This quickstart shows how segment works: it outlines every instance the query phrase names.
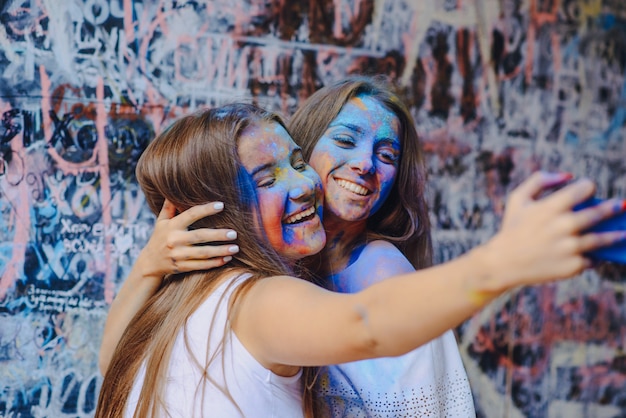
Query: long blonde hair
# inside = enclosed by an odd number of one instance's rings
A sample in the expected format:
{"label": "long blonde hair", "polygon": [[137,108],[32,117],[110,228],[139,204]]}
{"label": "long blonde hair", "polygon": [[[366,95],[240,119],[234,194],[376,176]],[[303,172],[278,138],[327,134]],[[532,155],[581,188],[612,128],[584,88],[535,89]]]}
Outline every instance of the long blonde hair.
{"label": "long blonde hair", "polygon": [[[277,115],[249,104],[233,104],[210,110],[178,120],[151,143],[140,158],[136,169],[137,177],[151,209],[157,215],[165,199],[171,200],[180,212],[196,205],[214,201],[224,202],[226,208],[220,213],[196,222],[192,227],[222,228],[237,229],[240,251],[227,266],[206,271],[171,275],[166,278],[158,291],[132,320],[119,343],[102,385],[95,417],[116,417],[123,416],[128,398],[141,365],[145,362],[146,373],[134,417],[158,416],[158,411],[165,411],[164,393],[171,353],[177,336],[190,316],[211,293],[226,275],[246,272],[251,276],[234,291],[232,302],[243,295],[253,283],[265,277],[292,273],[290,267],[270,246],[265,238],[261,228],[241,228],[242,225],[262,225],[260,221],[251,222],[258,214],[254,184],[240,162],[237,153],[237,140],[246,127],[261,122],[283,123]],[[196,360],[196,365],[206,371],[208,359]],[[214,384],[204,371],[202,385]]]}

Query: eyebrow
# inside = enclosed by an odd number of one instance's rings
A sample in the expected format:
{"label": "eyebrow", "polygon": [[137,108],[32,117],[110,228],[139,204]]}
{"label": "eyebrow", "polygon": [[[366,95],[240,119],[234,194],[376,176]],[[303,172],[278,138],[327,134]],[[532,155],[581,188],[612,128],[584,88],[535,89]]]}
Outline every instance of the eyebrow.
{"label": "eyebrow", "polygon": [[376,140],[376,143],[386,143],[390,145],[397,145],[401,147],[401,142],[399,138],[388,137],[384,137]]}
{"label": "eyebrow", "polygon": [[258,173],[267,169],[273,166],[274,164],[274,162],[269,162],[267,163],[266,163],[256,167],[250,172],[250,176],[253,177]]}
{"label": "eyebrow", "polygon": [[[345,123],[341,122],[343,123],[333,124],[329,125],[329,127],[345,127],[359,134],[364,134],[364,129],[357,125],[349,123]],[[389,137],[385,137],[376,140],[377,143],[384,142],[391,144],[397,144],[401,145],[401,142],[399,138]]]}
{"label": "eyebrow", "polygon": [[349,123],[341,122],[342,123],[332,124],[328,126],[331,127],[344,127],[349,129],[359,134],[363,134],[364,132],[363,128],[357,125]]}

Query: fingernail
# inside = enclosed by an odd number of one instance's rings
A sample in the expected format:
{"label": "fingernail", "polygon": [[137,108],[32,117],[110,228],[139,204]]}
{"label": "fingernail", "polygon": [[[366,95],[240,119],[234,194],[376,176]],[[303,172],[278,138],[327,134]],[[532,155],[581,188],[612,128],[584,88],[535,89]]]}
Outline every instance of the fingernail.
{"label": "fingernail", "polygon": [[213,206],[215,210],[222,210],[224,207],[224,203],[220,202],[218,202],[213,205]]}
{"label": "fingernail", "polygon": [[228,233],[227,231],[226,237],[229,239],[236,239],[237,237],[237,232],[235,231],[229,231]]}
{"label": "fingernail", "polygon": [[236,245],[229,247],[229,252],[233,253],[237,253],[239,251],[239,247]]}
{"label": "fingernail", "polygon": [[575,176],[571,173],[567,172],[561,172],[563,173],[559,173],[562,178],[568,180],[574,179],[572,178]]}
{"label": "fingernail", "polygon": [[223,257],[223,262],[225,262],[225,263],[230,261],[232,260],[232,256],[227,256]]}
{"label": "fingernail", "polygon": [[545,180],[549,182],[563,182],[571,180],[574,177],[572,173],[564,172],[544,172],[543,175]]}

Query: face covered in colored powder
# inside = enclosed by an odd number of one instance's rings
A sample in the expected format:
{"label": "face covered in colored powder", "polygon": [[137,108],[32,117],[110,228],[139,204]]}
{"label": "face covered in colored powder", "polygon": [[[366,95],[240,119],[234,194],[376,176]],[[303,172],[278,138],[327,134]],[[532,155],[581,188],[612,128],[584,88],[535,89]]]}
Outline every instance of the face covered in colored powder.
{"label": "face covered in colored powder", "polygon": [[368,96],[357,96],[346,103],[315,146],[309,162],[321,177],[325,192],[325,213],[328,218],[336,217],[346,221],[358,221],[367,219],[381,207],[392,189],[396,176],[401,155],[401,143],[399,137],[400,124],[398,118],[378,101]]}
{"label": "face covered in colored powder", "polygon": [[273,248],[282,255],[294,261],[321,251],[327,240],[321,222],[321,209],[323,193],[319,176],[303,159],[301,150],[294,142],[284,127],[277,123],[268,122],[248,127],[239,138],[238,153],[244,167],[255,183],[261,218],[265,232]]}

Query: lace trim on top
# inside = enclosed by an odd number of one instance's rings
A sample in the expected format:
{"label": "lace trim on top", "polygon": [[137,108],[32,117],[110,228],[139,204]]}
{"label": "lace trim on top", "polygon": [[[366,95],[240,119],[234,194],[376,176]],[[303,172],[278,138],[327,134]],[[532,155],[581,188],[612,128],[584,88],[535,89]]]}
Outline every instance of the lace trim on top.
{"label": "lace trim on top", "polygon": [[331,386],[328,373],[323,373],[317,385],[318,395],[324,404],[323,417],[344,417],[357,418],[380,417],[475,417],[474,403],[467,378],[464,374],[457,373],[443,377],[435,384],[425,385],[396,392],[383,393],[361,389],[360,394],[347,382],[335,383]]}

